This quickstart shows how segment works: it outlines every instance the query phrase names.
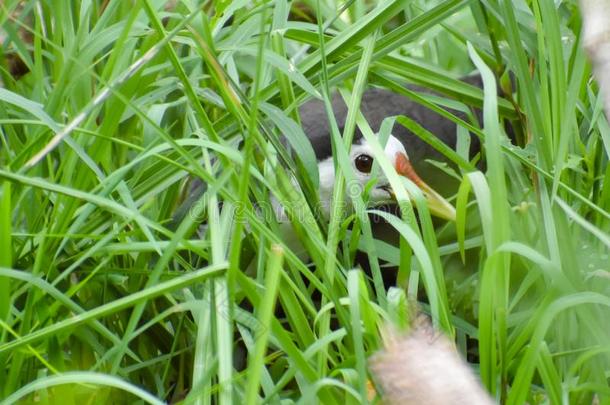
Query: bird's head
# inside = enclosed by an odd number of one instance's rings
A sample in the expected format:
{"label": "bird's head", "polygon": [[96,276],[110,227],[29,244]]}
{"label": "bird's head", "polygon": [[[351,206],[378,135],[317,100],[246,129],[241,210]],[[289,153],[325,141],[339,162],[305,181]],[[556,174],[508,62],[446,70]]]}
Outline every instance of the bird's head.
{"label": "bird's head", "polygon": [[[347,193],[363,193],[368,187],[368,206],[380,205],[396,201],[395,193],[382,170],[374,170],[375,156],[373,149],[363,137],[355,141],[350,150],[349,158],[355,177],[355,182],[347,182]],[[433,215],[450,220],[455,220],[455,210],[449,202],[424,182],[417,174],[410,163],[407,152],[403,144],[395,136],[390,135],[384,149],[385,155],[396,171],[398,175],[408,178],[421,190],[427,201],[429,210]],[[321,201],[330,203],[336,177],[332,156],[319,162],[320,186],[320,195]]]}

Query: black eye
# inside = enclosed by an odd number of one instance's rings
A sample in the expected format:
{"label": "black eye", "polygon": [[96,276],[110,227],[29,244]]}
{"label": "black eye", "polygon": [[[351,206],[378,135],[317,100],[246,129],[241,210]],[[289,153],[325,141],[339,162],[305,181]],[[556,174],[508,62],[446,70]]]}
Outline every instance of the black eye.
{"label": "black eye", "polygon": [[358,170],[363,173],[370,173],[372,168],[373,163],[373,159],[371,156],[364,154],[360,154],[362,155],[358,155],[355,159],[355,165]]}

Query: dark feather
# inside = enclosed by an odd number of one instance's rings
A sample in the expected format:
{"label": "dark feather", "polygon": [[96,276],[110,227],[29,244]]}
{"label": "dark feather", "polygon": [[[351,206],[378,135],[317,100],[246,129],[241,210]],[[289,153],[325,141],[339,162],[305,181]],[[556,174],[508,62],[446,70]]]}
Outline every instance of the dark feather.
{"label": "dark feather", "polygon": [[[439,115],[435,112],[403,96],[381,88],[369,88],[364,92],[360,107],[362,112],[373,131],[377,132],[385,118],[400,115],[404,115],[409,117],[431,132],[450,147],[454,148],[456,141],[456,125],[451,121]],[[299,110],[304,131],[310,139],[319,161],[332,155],[329,126],[323,102],[319,100],[312,100],[303,104]],[[391,133],[405,145],[410,158],[417,168],[418,162],[428,159],[442,159],[442,155],[409,131],[399,124],[395,124]],[[344,128],[348,109],[341,96],[335,92],[332,98],[332,105],[335,118],[340,129]],[[480,87],[480,76],[472,76],[463,80]],[[474,137],[472,145],[471,153],[476,153],[479,149],[478,139]],[[427,93],[431,91],[415,86],[408,86],[412,90]],[[357,129],[353,139],[358,140],[363,135]],[[456,111],[450,111],[461,118],[465,118],[463,113]]]}

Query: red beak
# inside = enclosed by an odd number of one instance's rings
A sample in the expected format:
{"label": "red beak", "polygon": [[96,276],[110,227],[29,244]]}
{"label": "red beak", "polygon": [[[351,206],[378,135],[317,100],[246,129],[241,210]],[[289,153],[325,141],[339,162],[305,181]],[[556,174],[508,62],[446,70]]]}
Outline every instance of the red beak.
{"label": "red beak", "polygon": [[422,191],[427,201],[430,212],[434,215],[449,220],[454,221],[456,215],[455,208],[443,197],[423,181],[414,170],[407,156],[403,153],[397,152],[395,156],[395,168],[398,174],[408,178]]}

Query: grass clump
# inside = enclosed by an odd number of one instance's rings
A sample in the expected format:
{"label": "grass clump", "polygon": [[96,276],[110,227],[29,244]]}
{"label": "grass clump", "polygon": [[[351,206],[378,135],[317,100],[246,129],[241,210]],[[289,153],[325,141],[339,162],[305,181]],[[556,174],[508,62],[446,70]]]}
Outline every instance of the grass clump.
{"label": "grass clump", "polygon": [[[410,323],[409,300],[416,300],[470,361],[490,395],[501,404],[610,402],[607,311],[610,300],[610,128],[581,43],[581,22],[577,2],[367,1],[98,1],[68,2],[5,0],[0,6],[0,269],[0,399],[47,402],[91,400],[201,403],[318,402],[327,403],[368,402],[366,359],[382,345],[381,325]],[[375,239],[365,196],[357,196],[345,210],[345,182],[353,176],[345,153],[355,129],[372,138],[372,132],[358,112],[362,92],[373,84],[395,90],[457,123],[457,149],[444,146],[407,112],[395,121],[437,148],[448,162],[427,165],[450,186],[442,192],[456,203],[456,223],[432,222],[415,189],[413,201],[399,193],[401,217],[379,212],[403,237],[395,246]],[[318,212],[316,159],[300,126],[298,107],[311,97],[328,101],[338,87],[349,110],[344,129],[330,123],[339,173],[329,219]],[[309,261],[285,245],[285,224],[260,209],[282,203]],[[182,217],[175,215],[195,180],[205,183],[205,191]],[[471,131],[484,148],[473,160],[466,154]],[[358,248],[367,252],[368,273],[361,270],[354,258]],[[483,90],[459,78],[474,72],[482,76]],[[386,262],[399,267],[389,290]]]}

